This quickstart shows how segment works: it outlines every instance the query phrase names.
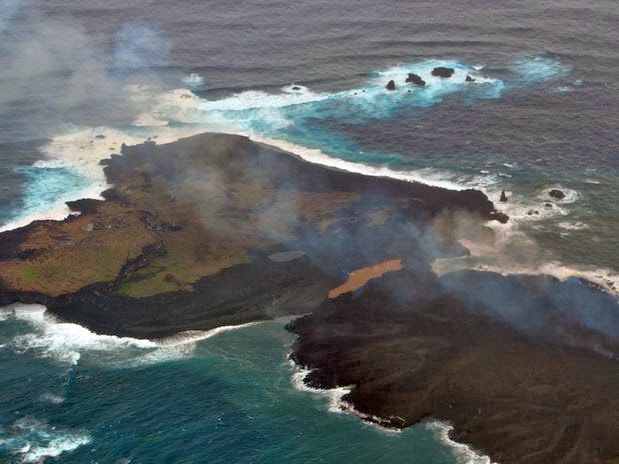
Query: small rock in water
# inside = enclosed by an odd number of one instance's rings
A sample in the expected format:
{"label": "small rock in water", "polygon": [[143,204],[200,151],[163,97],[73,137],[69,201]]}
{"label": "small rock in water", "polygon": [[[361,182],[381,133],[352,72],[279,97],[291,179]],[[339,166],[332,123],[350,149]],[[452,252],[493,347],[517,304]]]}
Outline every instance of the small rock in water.
{"label": "small rock in water", "polygon": [[409,73],[407,78],[406,78],[405,82],[410,83],[421,86],[425,86],[426,82],[418,75],[413,73]]}
{"label": "small rock in water", "polygon": [[392,91],[396,90],[396,86],[394,80],[390,80],[386,86],[386,89],[390,91]]}
{"label": "small rock in water", "polygon": [[500,202],[507,202],[508,200],[508,198],[504,189],[501,193],[500,200]]}
{"label": "small rock in water", "polygon": [[530,216],[534,215],[538,215],[540,214],[539,211],[531,209],[526,213]]}
{"label": "small rock in water", "polygon": [[470,83],[475,82],[475,79],[473,78],[469,75],[467,75],[465,79],[465,81]]}
{"label": "small rock in water", "polygon": [[554,207],[553,206],[551,203],[545,203],[545,207],[550,209]]}
{"label": "small rock in water", "polygon": [[292,90],[297,91],[301,89],[299,86],[294,86],[293,85]]}
{"label": "small rock in water", "polygon": [[450,78],[454,73],[456,71],[452,68],[444,67],[437,67],[432,70],[432,75],[438,77],[446,78]]}
{"label": "small rock in water", "polygon": [[551,197],[560,200],[565,198],[565,193],[560,190],[556,189],[553,189],[547,194]]}
{"label": "small rock in water", "polygon": [[99,139],[103,139],[106,137],[103,135],[99,134],[95,136],[95,138]]}

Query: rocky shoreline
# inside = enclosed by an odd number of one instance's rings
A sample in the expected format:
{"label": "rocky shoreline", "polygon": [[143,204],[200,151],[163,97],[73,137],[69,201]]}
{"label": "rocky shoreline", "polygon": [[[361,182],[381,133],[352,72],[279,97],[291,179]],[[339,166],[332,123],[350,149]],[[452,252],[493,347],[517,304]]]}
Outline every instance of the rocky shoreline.
{"label": "rocky shoreline", "polygon": [[[450,278],[458,279],[474,293],[485,288],[476,281],[490,282],[497,288],[529,288],[523,299],[522,323],[508,315],[492,313],[481,299],[469,301],[462,291],[445,280],[410,270],[388,274],[367,284],[361,295],[347,294],[326,302],[311,313],[290,323],[287,328],[298,335],[290,358],[310,372],[304,380],[311,388],[351,387],[351,392],[342,399],[362,415],[384,427],[401,428],[427,420],[439,420],[453,425],[452,440],[469,444],[500,463],[606,463],[613,462],[619,451],[612,437],[619,417],[616,411],[619,383],[616,367],[619,344],[615,338],[584,327],[568,313],[577,305],[560,309],[548,301],[547,294],[554,290],[603,299],[607,310],[598,316],[618,328],[616,300],[612,297],[600,297],[596,290],[578,282],[562,283],[555,279],[526,276],[504,278],[495,274],[466,271]],[[523,323],[536,317],[543,313],[538,325]]]}
{"label": "rocky shoreline", "polygon": [[[489,220],[507,221],[481,191],[454,191],[391,179],[365,176],[318,166],[235,135],[204,134],[165,145],[145,144],[123,148],[123,153],[103,162],[107,181],[114,186],[103,194],[105,200],[79,200],[68,205],[79,214],[60,221],[40,221],[0,235],[0,306],[16,302],[43,303],[54,315],[101,333],[142,338],[163,338],[188,330],[200,330],[307,313],[287,326],[298,336],[290,358],[311,371],[305,381],[314,388],[353,387],[345,399],[358,411],[389,427],[405,427],[432,418],[454,424],[452,438],[469,444],[503,463],[612,463],[619,455],[613,434],[619,423],[619,380],[615,361],[619,350],[619,312],[615,298],[576,278],[565,282],[543,276],[506,277],[487,272],[461,271],[438,277],[430,270],[435,259],[468,254],[458,239],[493,235],[484,224]],[[329,292],[343,285],[354,271],[397,261],[390,272],[378,273],[363,286],[329,298]]]}
{"label": "rocky shoreline", "polygon": [[[404,257],[421,246],[413,235],[410,240],[392,240],[398,234],[405,236],[430,223],[432,218],[448,210],[463,210],[478,218],[505,220],[482,193],[473,190],[458,192],[385,178],[369,177],[314,165],[237,136],[206,134],[160,146],[150,143],[122,149],[124,154],[102,162],[108,182],[115,186],[103,193],[104,200],[79,200],[68,203],[72,210],[81,213],[61,221],[37,221],[25,227],[0,234],[0,305],[17,301],[43,303],[57,316],[103,333],[144,338],[168,336],[183,330],[202,329],[305,312],[320,303],[348,271],[386,259]],[[271,254],[288,250],[303,250],[296,260],[279,263],[268,258]],[[464,251],[454,242],[437,251],[447,255]]]}

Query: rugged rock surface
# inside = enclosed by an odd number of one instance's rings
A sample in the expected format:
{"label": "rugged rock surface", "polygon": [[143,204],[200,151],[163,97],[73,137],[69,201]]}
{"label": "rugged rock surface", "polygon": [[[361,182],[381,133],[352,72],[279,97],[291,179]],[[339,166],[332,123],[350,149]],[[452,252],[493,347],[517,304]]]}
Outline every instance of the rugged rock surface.
{"label": "rugged rock surface", "polygon": [[409,73],[407,79],[406,77],[406,82],[414,84],[420,86],[425,86],[426,84],[425,80],[424,80],[418,75],[413,73]]}
{"label": "rugged rock surface", "polygon": [[[326,302],[311,314],[291,323],[289,329],[299,335],[291,356],[298,363],[312,370],[305,381],[316,387],[354,386],[345,400],[383,426],[400,428],[425,420],[439,419],[455,425],[451,437],[491,456],[493,462],[508,464],[588,463],[609,464],[617,462],[619,447],[615,435],[619,422],[619,371],[616,357],[619,353],[619,345],[614,337],[619,331],[619,309],[614,297],[598,292],[578,281],[562,283],[553,279],[529,276],[506,278],[495,274],[466,271],[438,279],[430,273],[420,273],[417,263],[409,261],[409,269],[387,274],[355,294],[347,294]],[[599,326],[605,333],[593,329],[583,322],[591,317],[599,318]],[[586,314],[595,308],[595,316]]]}
{"label": "rugged rock surface", "polygon": [[455,71],[453,68],[445,67],[435,67],[432,71],[432,75],[438,77],[445,78],[449,78],[453,75]]}
{"label": "rugged rock surface", "polygon": [[558,189],[553,189],[548,192],[548,194],[549,196],[555,199],[560,200],[564,199],[566,195],[565,194],[564,192]]}

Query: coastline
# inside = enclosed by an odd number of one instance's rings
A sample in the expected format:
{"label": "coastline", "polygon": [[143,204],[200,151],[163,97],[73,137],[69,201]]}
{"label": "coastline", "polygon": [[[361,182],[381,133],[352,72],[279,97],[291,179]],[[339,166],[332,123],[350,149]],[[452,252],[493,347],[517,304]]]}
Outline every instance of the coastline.
{"label": "coastline", "polygon": [[[387,274],[382,279],[369,283],[360,296],[346,295],[324,303],[309,315],[295,320],[287,327],[298,336],[290,357],[306,371],[305,382],[312,388],[329,390],[348,384],[344,398],[362,416],[382,418],[372,421],[388,426],[405,427],[432,419],[451,425],[448,437],[458,443],[465,443],[500,463],[540,462],[603,462],[617,452],[610,431],[617,415],[605,405],[617,401],[614,380],[606,377],[614,368],[619,351],[618,339],[587,330],[564,315],[535,301],[538,297],[521,303],[530,310],[511,321],[500,314],[475,309],[492,303],[468,299],[457,287],[446,293],[443,284],[430,277],[420,277],[409,270]],[[517,287],[517,276],[507,283],[520,295],[532,292],[548,293],[547,285],[566,286],[557,281],[542,284],[535,291],[532,279],[522,282],[526,287]],[[505,278],[486,273],[486,277],[471,275],[461,283],[475,294],[487,291],[475,284],[479,279],[491,278],[495,287]],[[519,322],[533,321],[536,315],[545,311],[549,320],[537,328]],[[617,314],[617,303],[608,297],[609,314]],[[575,287],[595,295],[598,290],[574,283]],[[514,421],[513,416],[521,414],[529,419],[523,422]],[[619,327],[619,322],[614,316],[613,329]],[[594,440],[599,445],[589,446],[589,440]],[[505,305],[507,315],[513,306]],[[421,291],[428,296],[419,298]]]}
{"label": "coastline", "polygon": [[[105,146],[111,145],[118,151],[128,137],[132,143],[140,144],[152,141],[158,143],[174,143],[183,138],[204,134],[237,136],[244,137],[264,147],[325,168],[371,176],[390,178],[458,191],[474,189],[466,186],[424,177],[415,172],[400,171],[341,160],[316,149],[312,149],[282,140],[273,139],[245,131],[225,130],[207,130],[201,129],[173,131],[169,133],[160,133],[163,127],[154,127],[142,137],[104,128],[83,129],[77,132],[80,137],[77,141],[69,142],[72,136],[61,136],[43,150],[50,158],[44,162],[62,162],[62,150],[79,144],[88,146],[88,141],[96,143],[74,161],[97,184],[82,192],[62,200],[52,212],[48,211],[33,214],[27,217],[17,219],[0,226],[0,233],[27,226],[33,221],[57,220],[61,221],[79,213],[68,208],[65,203],[85,199],[102,199],[101,193],[113,186],[95,178],[104,177],[99,161],[114,155],[115,151],[105,150]],[[619,298],[619,274],[613,269],[592,266],[582,267],[565,263],[555,258],[549,260],[542,258],[517,264],[513,259],[508,262],[497,258],[513,240],[514,229],[518,229],[519,221],[538,220],[537,216],[529,216],[525,213],[531,206],[498,202],[498,192],[491,193],[482,188],[482,192],[494,199],[497,211],[510,217],[509,223],[489,221],[486,225],[495,231],[495,246],[491,249],[485,247],[484,243],[462,242],[463,246],[471,250],[471,258],[476,258],[478,262],[469,263],[471,259],[456,260],[446,268],[456,269],[486,270],[506,275],[551,275],[563,280],[572,277],[580,277],[600,286]],[[556,214],[565,202],[572,202],[575,198],[559,202],[551,213]],[[104,133],[106,138],[100,139],[96,137]],[[548,199],[540,196],[540,201]],[[523,243],[524,248],[531,246]],[[534,248],[530,253],[536,253]]]}
{"label": "coastline", "polygon": [[[265,270],[272,269],[274,273],[281,275],[277,279],[286,278],[279,269],[288,269],[290,277],[300,272],[309,277],[314,276],[314,282],[322,282],[325,294],[340,277],[339,267],[326,263],[331,260],[321,250],[321,246],[327,243],[329,234],[333,235],[340,243],[344,244],[341,238],[342,227],[349,229],[351,233],[361,233],[359,240],[369,241],[376,239],[376,243],[372,243],[372,249],[369,253],[376,253],[377,257],[389,258],[393,255],[394,251],[386,253],[381,248],[381,240],[390,241],[393,231],[389,229],[389,221],[398,219],[393,217],[384,224],[372,225],[370,215],[376,210],[389,210],[400,215],[399,210],[412,218],[419,218],[421,223],[444,208],[468,208],[489,219],[493,218],[492,205],[480,192],[469,190],[461,192],[454,192],[417,183],[405,182],[382,177],[369,177],[353,173],[349,173],[336,169],[326,168],[319,165],[306,162],[278,151],[274,152],[257,145],[243,137],[215,134],[205,134],[165,145],[157,145],[150,143],[128,148],[129,154],[113,157],[107,162],[105,167],[108,184],[115,186],[103,193],[104,201],[85,199],[69,202],[71,209],[75,212],[81,212],[80,215],[70,217],[62,221],[39,221],[19,229],[3,233],[0,237],[4,240],[0,252],[0,256],[15,262],[16,271],[21,267],[20,260],[34,253],[34,264],[40,261],[40,251],[36,251],[37,247],[41,246],[38,241],[26,246],[23,239],[36,231],[42,231],[60,228],[75,236],[80,241],[93,239],[97,236],[103,237],[113,233],[119,227],[126,227],[116,224],[113,215],[123,214],[127,216],[126,222],[142,237],[140,248],[147,247],[142,250],[138,249],[130,252],[134,259],[143,260],[144,264],[137,261],[132,266],[140,267],[149,261],[158,259],[156,248],[149,251],[160,240],[156,236],[169,237],[171,241],[174,236],[173,231],[157,230],[171,226],[154,224],[156,214],[144,213],[123,206],[125,201],[125,194],[120,192],[132,187],[121,185],[129,179],[123,172],[127,169],[138,169],[140,164],[132,164],[128,167],[123,166],[127,159],[139,160],[153,150],[158,150],[161,154],[162,166],[168,166],[166,150],[178,150],[181,146],[188,150],[200,150],[199,140],[215,140],[228,141],[248,152],[243,159],[242,163],[254,163],[256,155],[258,160],[263,159],[260,163],[267,163],[271,171],[268,175],[276,176],[278,182],[284,182],[289,183],[292,178],[301,183],[301,189],[316,190],[315,182],[310,179],[324,179],[325,187],[320,187],[325,193],[309,193],[308,198],[330,195],[330,190],[335,186],[340,185],[342,192],[336,194],[337,201],[331,206],[326,205],[315,211],[315,207],[310,203],[301,207],[309,209],[305,211],[298,211],[299,217],[291,219],[295,221],[301,221],[314,238],[301,245],[314,250],[317,255],[318,263],[317,267],[310,264],[306,257],[300,259],[293,262],[277,264],[267,260],[263,264]],[[93,276],[94,282],[83,279],[84,284],[74,283],[64,289],[56,289],[57,294],[47,295],[31,285],[27,288],[13,289],[6,285],[6,275],[4,281],[4,286],[2,298],[3,303],[11,303],[16,296],[15,289],[26,302],[46,303],[53,313],[56,307],[65,307],[60,316],[67,318],[77,318],[75,322],[90,325],[95,329],[112,333],[116,330],[124,330],[123,334],[129,336],[169,336],[184,330],[191,330],[197,328],[190,326],[176,326],[154,333],[149,332],[153,329],[141,328],[134,331],[124,328],[113,328],[103,320],[97,317],[97,309],[93,309],[89,317],[83,320],[79,319],[79,310],[74,309],[66,310],[67,307],[74,308],[86,302],[94,308],[99,308],[100,300],[96,294],[107,294],[105,280],[117,275],[112,279],[117,279],[121,269],[114,263],[106,273]],[[283,239],[291,244],[295,242],[286,230],[271,230],[271,226],[267,224],[257,226],[268,229],[256,231],[264,237],[266,249],[258,253],[262,256],[269,255],[276,250],[277,242]],[[192,294],[185,292],[168,292],[160,295],[151,297],[143,295],[150,304],[161,307],[169,305],[168,299],[174,300],[178,296],[182,302],[192,298]],[[239,278],[243,281],[242,274],[247,267],[235,265],[244,263],[247,259],[240,256],[240,260],[236,259],[232,268],[214,277],[230,282]],[[264,221],[273,221],[272,214],[281,214],[280,210],[282,206],[291,201],[294,209],[299,208],[303,203],[297,203],[303,197],[280,198],[276,195],[272,198],[276,200],[274,212],[266,215]],[[136,300],[135,304],[129,299],[124,299],[111,296],[108,305],[116,304],[120,306],[126,306],[125,310],[135,312],[137,319],[141,318],[139,307],[142,303],[141,299]],[[359,194],[353,192],[380,192],[380,203],[374,206],[366,207],[364,201],[359,202],[355,196]],[[343,211],[352,207],[351,214],[367,216],[368,226],[362,224],[358,226],[350,223],[348,218],[340,217],[339,208]],[[351,250],[346,259],[351,262],[351,269],[369,264],[363,257],[355,257]],[[323,231],[315,231],[311,217],[319,218],[326,225],[319,228],[328,227],[327,236]],[[96,224],[102,221],[107,222],[106,229],[100,231],[96,229],[96,234],[89,232],[94,226],[89,224]],[[264,200],[248,190],[246,194],[240,190],[240,194],[247,195],[248,201],[256,202]],[[174,216],[179,206],[173,203],[166,207],[170,211],[165,214]],[[310,297],[311,303],[299,305],[303,310],[314,305],[319,301]],[[221,321],[216,325],[227,325],[231,322],[235,324],[244,322],[240,320]],[[148,208],[158,208],[163,205],[161,199],[151,204]],[[146,182],[142,188],[150,188],[150,175],[141,182]],[[211,322],[198,329],[208,330],[214,327]],[[374,231],[370,232],[375,227],[383,236],[380,241]],[[190,195],[187,200],[189,206],[196,200]],[[299,272],[299,263],[310,267]],[[246,245],[241,244],[240,252],[245,254]],[[284,220],[283,228],[288,227],[289,218]],[[186,220],[196,222],[196,218],[189,216]],[[205,281],[206,287],[210,288],[215,285]],[[18,257],[17,252],[18,245],[23,248]],[[291,173],[299,170],[303,171],[303,175]],[[119,256],[119,265],[126,259]],[[200,274],[193,278],[194,283],[198,281]],[[412,204],[407,198],[417,198]],[[202,227],[199,220],[194,227]],[[88,250],[87,242],[82,242]],[[146,230],[137,232],[145,226]],[[93,218],[102,217],[93,222]],[[328,219],[328,215],[332,215],[332,219]],[[57,240],[50,236],[49,240]],[[309,291],[313,284],[307,287]],[[222,263],[224,268],[229,266]],[[62,295],[69,295],[68,299]],[[188,306],[195,306],[188,302]],[[406,198],[405,203],[400,202]],[[368,232],[363,231],[368,227]],[[405,250],[409,248],[403,245]],[[171,290],[175,289],[172,284]],[[334,227],[339,223],[342,225]],[[327,275],[334,272],[332,276]],[[374,234],[374,238],[369,237]]]}
{"label": "coastline", "polygon": [[[579,381],[584,359],[603,370],[608,368],[601,352],[619,353],[612,337],[592,327],[581,327],[573,314],[549,314],[542,327],[553,327],[546,342],[540,344],[540,335],[492,311],[479,314],[469,294],[431,271],[436,259],[452,259],[469,253],[454,232],[465,226],[472,234],[488,234],[487,220],[507,221],[481,191],[456,191],[379,176],[369,176],[321,166],[256,144],[243,136],[203,134],[166,145],[148,143],[128,148],[104,163],[108,184],[115,186],[103,193],[104,201],[83,199],[68,204],[83,214],[60,221],[42,221],[0,235],[0,253],[5,269],[0,277],[2,302],[44,303],[53,315],[98,333],[140,339],[161,339],[191,330],[212,335],[225,328],[308,312],[287,327],[298,335],[291,359],[312,371],[305,376],[311,388],[356,388],[340,391],[359,417],[384,425],[396,417],[400,428],[434,418],[454,424],[453,438],[508,464],[529,451],[530,442],[500,447],[487,438],[494,416],[487,422],[472,410],[501,410],[463,394],[460,388],[484,391],[487,386],[469,384],[472,374],[453,373],[444,377],[443,362],[460,364],[462,355],[481,379],[521,401],[532,385],[508,386],[489,375],[483,359],[526,373],[528,366],[500,347],[508,341],[532,359],[545,359],[558,369],[567,369],[572,377],[563,382]],[[405,268],[368,281],[360,290],[327,301],[328,292],[341,284],[344,274],[391,259],[402,259]],[[550,285],[560,293],[565,285],[540,276],[504,277],[497,274],[453,274],[471,288],[481,279],[503,286],[529,289],[541,298]],[[407,392],[412,387],[435,399],[419,405],[408,392],[400,400],[391,398],[389,391]],[[418,381],[388,372],[404,361]],[[292,260],[274,261],[268,256],[292,250]],[[597,289],[564,288],[589,298]],[[596,402],[607,399],[607,391],[597,382]],[[350,359],[349,346],[372,356]],[[562,349],[578,356],[568,363],[557,355]],[[469,344],[479,350],[475,355],[459,348]],[[218,267],[203,267],[205,256]],[[93,274],[73,273],[80,266]],[[458,409],[452,403],[453,396],[462,402]],[[494,310],[492,301],[481,306]],[[350,371],[350,362],[362,369]],[[220,195],[223,188],[234,195]],[[548,391],[539,393],[546,402]],[[607,412],[601,419],[613,420]],[[592,344],[604,348],[591,351]],[[554,369],[543,374],[556,376]],[[396,382],[387,388],[382,382]],[[440,387],[429,388],[437,380]]]}

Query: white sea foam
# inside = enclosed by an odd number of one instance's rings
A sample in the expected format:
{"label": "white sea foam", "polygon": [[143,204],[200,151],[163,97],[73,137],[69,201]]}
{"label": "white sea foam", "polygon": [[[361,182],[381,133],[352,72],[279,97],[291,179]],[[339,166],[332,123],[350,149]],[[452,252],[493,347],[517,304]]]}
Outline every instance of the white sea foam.
{"label": "white sea foam", "polygon": [[455,452],[457,460],[459,464],[493,464],[490,458],[477,452],[467,445],[456,442],[450,438],[449,434],[453,430],[453,426],[439,421],[433,421],[427,425],[438,434],[437,435],[442,442],[452,448]]}
{"label": "white sea foam", "polygon": [[[51,204],[44,210],[37,211],[26,215],[21,216],[3,225],[0,225],[0,232],[11,230],[26,226],[35,221],[44,220],[62,220],[75,213],[71,212],[69,208],[65,205],[65,200],[61,200]],[[72,194],[71,197],[66,199],[67,202],[72,199],[89,198],[100,198],[99,194],[102,190],[97,187],[93,187],[92,189],[83,190],[78,193]]]}
{"label": "white sea foam", "polygon": [[398,171],[385,166],[372,166],[365,164],[348,161],[326,154],[318,149],[308,148],[282,140],[278,140],[255,134],[249,136],[253,141],[277,148],[297,156],[308,162],[338,169],[349,172],[357,173],[375,177],[388,177],[413,182],[423,183],[427,185],[441,187],[453,190],[462,190],[468,187],[446,179],[446,174],[435,171],[431,169],[422,169],[415,171]]}
{"label": "white sea foam", "polygon": [[559,60],[553,57],[541,55],[537,56],[529,57],[524,57],[517,60],[514,68],[516,72],[529,81],[533,81],[537,82],[549,80],[555,77],[564,75],[568,73],[571,67],[562,64]]}
{"label": "white sea foam", "polygon": [[77,364],[83,353],[96,354],[105,354],[113,353],[121,349],[131,348],[139,350],[152,350],[158,348],[158,345],[150,341],[131,338],[96,334],[83,327],[76,324],[60,322],[46,313],[46,307],[39,305],[14,304],[3,309],[3,313],[10,318],[26,322],[32,327],[32,331],[15,336],[8,345],[17,353],[32,352],[39,356],[51,358],[58,362],[73,365]]}
{"label": "white sea foam", "polygon": [[[414,73],[420,76],[426,83],[425,89],[436,89],[456,84],[463,84],[467,85],[478,84],[496,84],[501,82],[497,79],[485,77],[477,73],[484,68],[470,67],[459,62],[451,60],[428,60],[416,64],[396,66],[378,73],[380,80],[386,84],[389,80],[393,80],[398,85],[410,87],[405,81],[409,73]],[[449,67],[455,70],[451,77],[446,79],[432,75],[433,69],[440,66]],[[467,74],[475,78],[475,82],[466,82]]]}
{"label": "white sea foam", "polygon": [[[205,331],[187,331],[164,339],[150,340],[97,334],[79,325],[59,321],[47,313],[45,306],[37,305],[14,304],[0,309],[0,321],[15,320],[27,322],[32,329],[15,336],[5,345],[16,353],[32,353],[36,356],[52,359],[56,362],[69,365],[75,365],[86,357],[88,362],[117,367],[132,367],[154,364],[186,358],[194,354],[196,343],[226,332],[252,326],[261,322],[253,322],[244,324],[224,326]],[[55,402],[58,398],[51,394],[45,394],[41,401]]]}
{"label": "white sea foam", "polygon": [[571,230],[575,231],[584,230],[589,228],[588,224],[584,223],[580,221],[575,222],[571,222],[563,221],[565,222],[561,222],[557,225],[562,228],[566,230]]}
{"label": "white sea foam", "polygon": [[162,347],[173,347],[191,344],[211,338],[219,334],[252,326],[260,323],[260,321],[256,322],[253,322],[235,325],[229,325],[217,327],[209,330],[192,330],[184,331],[173,336],[155,340],[156,344]]}
{"label": "white sea foam", "polygon": [[[147,109],[131,125],[123,128],[69,126],[41,149],[46,158],[32,167],[59,166],[69,167],[88,181],[88,188],[77,188],[50,201],[47,197],[35,211],[28,211],[0,227],[0,231],[16,228],[40,219],[62,219],[71,213],[64,202],[81,198],[99,198],[102,191],[109,187],[98,161],[120,151],[122,144],[133,145],[149,140],[162,144],[204,132],[216,132],[261,137],[255,130],[256,123],[268,130],[285,128],[294,123],[280,110],[334,98],[352,102],[372,115],[377,103],[384,102],[382,81],[388,76],[398,74],[397,80],[404,80],[409,72],[419,72],[427,82],[423,98],[455,91],[473,69],[454,61],[432,60],[407,66],[396,67],[377,74],[379,77],[358,88],[336,93],[315,92],[304,86],[291,84],[274,93],[255,90],[244,91],[218,100],[201,99],[188,89],[177,89],[161,93],[157,88],[144,85],[127,86],[126,91],[132,101]],[[297,154],[310,161],[370,175],[388,176],[456,189],[460,187],[446,175],[427,169],[409,173],[392,170],[382,167],[359,166],[354,163],[334,161],[335,157],[296,145]],[[452,65],[456,71],[450,80],[431,76],[431,70],[438,65]],[[184,79],[190,85],[200,83],[200,76],[193,74]],[[475,74],[477,83],[501,83],[493,79],[486,79]],[[293,144],[287,144],[289,150]]]}
{"label": "white sea foam", "polygon": [[39,401],[54,404],[60,404],[62,403],[66,400],[63,396],[51,393],[52,392],[48,392],[41,394],[39,397]]}
{"label": "white sea foam", "polygon": [[[570,204],[575,202],[579,199],[580,195],[576,190],[571,189],[562,187],[561,185],[557,185],[543,189],[537,197],[548,202],[549,201],[559,204]],[[557,189],[564,193],[565,197],[561,199],[554,198],[549,195],[550,191]]]}
{"label": "white sea foam", "polygon": [[[291,379],[293,386],[297,390],[325,396],[328,398],[328,408],[329,412],[341,414],[346,413],[354,416],[366,421],[366,423],[376,427],[383,432],[396,433],[400,433],[402,429],[380,426],[385,422],[382,418],[357,411],[351,403],[343,400],[344,396],[350,393],[352,387],[339,387],[328,389],[319,389],[308,386],[304,381],[305,377],[312,371],[306,368],[301,367],[288,358],[293,372]],[[436,431],[439,438],[443,443],[454,450],[458,463],[465,464],[494,464],[489,457],[483,455],[477,452],[467,445],[456,442],[448,436],[453,427],[438,421],[433,421],[427,425],[432,429]]]}
{"label": "white sea foam", "polygon": [[363,413],[355,409],[353,405],[343,399],[352,390],[352,386],[343,386],[327,389],[314,388],[306,384],[304,380],[311,370],[298,365],[288,357],[289,363],[293,372],[291,378],[292,385],[297,390],[323,396],[328,399],[328,411],[332,413],[341,414],[346,413],[364,420],[366,424],[376,427],[383,432],[398,433],[402,430],[397,428],[385,427],[380,424],[386,422],[377,416]]}
{"label": "white sea foam", "polygon": [[[428,84],[423,90],[428,95],[440,95],[471,84],[465,81],[467,74],[475,77],[477,84],[493,84],[499,92],[502,87],[501,81],[480,76],[481,66],[468,67],[456,61],[430,60],[425,62],[403,66],[397,66],[376,74],[365,86],[337,93],[315,92],[303,86],[291,84],[283,87],[280,92],[246,91],[218,100],[208,100],[198,97],[188,89],[178,89],[160,94],[157,89],[146,86],[132,86],[130,94],[134,101],[145,104],[149,109],[137,118],[134,125],[123,129],[105,127],[91,128],[70,127],[42,149],[48,158],[37,165],[42,166],[70,166],[92,180],[92,187],[85,191],[76,192],[41,211],[34,212],[1,227],[0,231],[24,225],[33,220],[46,218],[61,219],[70,213],[63,201],[80,198],[99,198],[100,193],[107,187],[99,161],[113,153],[118,153],[123,143],[130,145],[150,140],[160,143],[166,143],[203,132],[218,132],[249,136],[254,141],[273,146],[296,155],[309,162],[366,175],[393,178],[456,190],[474,187],[483,190],[511,220],[507,226],[493,225],[504,242],[517,235],[522,238],[518,223],[543,220],[549,217],[569,214],[564,206],[577,200],[579,195],[576,191],[559,187],[567,196],[562,200],[553,200],[547,195],[551,188],[544,189],[537,199],[553,204],[552,208],[545,207],[543,203],[527,205],[511,201],[506,204],[498,203],[499,191],[492,190],[503,173],[491,175],[485,170],[477,177],[459,177],[432,169],[398,170],[391,167],[372,165],[341,159],[336,152],[330,153],[266,136],[254,129],[243,112],[250,110],[254,111],[251,117],[267,122],[270,127],[281,128],[291,124],[279,109],[321,101],[331,98],[345,98],[361,102],[371,109],[375,103],[383,101],[384,83],[390,78],[403,85],[409,72],[417,72]],[[541,79],[565,71],[558,61],[544,57],[524,58],[518,62],[518,71],[530,77],[537,76]],[[449,80],[430,75],[435,66],[450,66],[456,70]],[[170,122],[186,122],[186,126],[170,125]],[[505,167],[514,168],[515,164],[505,163]]]}
{"label": "white sea foam", "polygon": [[282,108],[290,106],[311,103],[327,99],[333,96],[333,94],[327,93],[317,93],[312,91],[305,87],[299,87],[299,90],[293,92],[291,86],[285,86],[282,93],[270,93],[262,91],[251,90],[242,92],[220,100],[201,100],[200,108],[204,110],[213,111],[244,111],[249,109],[270,108]]}
{"label": "white sea foam", "polygon": [[184,83],[188,85],[193,88],[199,88],[203,86],[204,84],[204,78],[200,75],[196,73],[191,73],[182,79]]}
{"label": "white sea foam", "polygon": [[86,445],[92,441],[91,437],[87,435],[66,434],[57,438],[52,438],[45,446],[30,446],[23,456],[23,462],[28,463],[39,463],[46,458],[55,458],[61,455],[61,454],[73,451],[82,446]]}
{"label": "white sea foam", "polygon": [[57,429],[38,419],[31,417],[24,417],[17,420],[10,428],[4,438],[0,439],[0,448],[5,449],[24,463],[41,463],[50,458],[56,458],[65,453],[69,453],[84,445],[91,443],[92,439],[88,434],[82,432]]}
{"label": "white sea foam", "polygon": [[291,360],[290,364],[294,370],[291,379],[294,388],[298,390],[326,396],[329,400],[328,405],[328,411],[335,413],[341,413],[347,410],[343,405],[342,398],[351,391],[351,387],[339,387],[328,389],[320,389],[311,387],[306,384],[304,380],[311,370],[299,367]]}

